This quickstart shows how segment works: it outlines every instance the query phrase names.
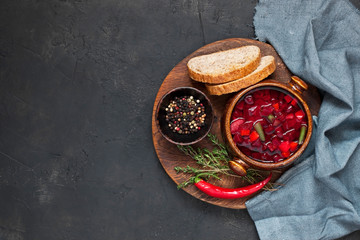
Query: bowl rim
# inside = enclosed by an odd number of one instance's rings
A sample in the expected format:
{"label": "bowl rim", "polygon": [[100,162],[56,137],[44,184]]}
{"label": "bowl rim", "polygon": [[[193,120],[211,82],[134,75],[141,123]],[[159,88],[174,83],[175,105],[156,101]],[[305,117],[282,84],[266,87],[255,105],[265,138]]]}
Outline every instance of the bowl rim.
{"label": "bowl rim", "polygon": [[[185,87],[177,87],[170,90],[163,95],[157,105],[155,119],[157,127],[158,130],[165,139],[174,144],[179,145],[191,145],[196,143],[200,141],[206,137],[210,131],[212,127],[214,120],[214,116],[212,104],[210,100],[206,94],[200,90],[196,88],[192,87],[187,87],[183,86]],[[211,118],[207,127],[207,129],[204,133],[204,134],[194,140],[190,142],[178,142],[172,139],[166,134],[163,131],[160,125],[159,120],[159,115],[160,107],[166,97],[171,94],[181,90],[192,90],[199,94],[203,96],[206,101],[208,106],[209,106],[211,115]]]}
{"label": "bowl rim", "polygon": [[[281,168],[289,165],[295,161],[304,152],[310,141],[312,134],[313,123],[312,116],[310,109],[308,105],[301,95],[301,94],[294,90],[289,86],[284,83],[271,79],[269,79],[253,85],[245,89],[241,90],[234,97],[230,99],[225,111],[225,116],[223,125],[225,129],[224,128],[225,137],[228,143],[230,148],[236,156],[251,166],[259,169],[266,170],[271,170]],[[242,97],[250,91],[262,87],[272,87],[279,88],[294,95],[301,104],[306,113],[308,121],[308,127],[306,135],[303,143],[299,149],[292,155],[290,157],[276,163],[262,162],[251,158],[242,153],[235,143],[232,137],[230,130],[231,115],[236,104]]]}

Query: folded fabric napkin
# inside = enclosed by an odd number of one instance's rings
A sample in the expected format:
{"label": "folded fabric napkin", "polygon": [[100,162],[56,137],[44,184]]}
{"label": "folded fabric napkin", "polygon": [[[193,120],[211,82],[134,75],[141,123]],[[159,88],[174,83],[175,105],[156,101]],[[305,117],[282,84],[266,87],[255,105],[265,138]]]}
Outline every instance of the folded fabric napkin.
{"label": "folded fabric napkin", "polygon": [[277,0],[259,0],[254,18],[255,33],[260,41],[269,42],[277,51],[292,73],[318,88],[323,96],[323,100],[318,116],[315,120],[316,125],[311,142],[306,154],[289,170],[277,181],[283,184],[278,191],[270,192],[264,192],[246,203],[249,212],[256,225],[260,239],[335,239],[360,229],[360,75],[360,13],[350,2],[343,0],[305,0],[299,1]]}

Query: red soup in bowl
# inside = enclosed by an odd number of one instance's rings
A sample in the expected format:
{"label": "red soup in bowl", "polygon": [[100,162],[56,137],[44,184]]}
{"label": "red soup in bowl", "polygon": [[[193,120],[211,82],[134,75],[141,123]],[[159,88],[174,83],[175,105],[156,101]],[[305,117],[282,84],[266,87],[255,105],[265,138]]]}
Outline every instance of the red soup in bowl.
{"label": "red soup in bowl", "polygon": [[230,130],[233,141],[242,153],[254,160],[266,163],[278,163],[292,156],[301,146],[304,142],[308,129],[308,120],[306,112],[297,98],[289,92],[274,86],[266,86],[253,89],[240,98],[234,107],[231,115],[230,124]]}

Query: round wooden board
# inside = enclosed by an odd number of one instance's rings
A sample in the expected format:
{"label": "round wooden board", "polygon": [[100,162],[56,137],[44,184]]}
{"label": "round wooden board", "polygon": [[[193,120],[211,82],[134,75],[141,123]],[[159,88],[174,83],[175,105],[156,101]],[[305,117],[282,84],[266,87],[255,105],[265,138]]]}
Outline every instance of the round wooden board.
{"label": "round wooden board", "polygon": [[[221,120],[227,101],[236,93],[217,96],[209,95],[203,83],[198,83],[189,78],[186,63],[193,57],[247,45],[257,45],[261,50],[262,56],[271,55],[275,57],[277,67],[274,73],[268,77],[286,83],[289,81],[292,75],[283,62],[275,50],[271,45],[265,43],[249,39],[233,38],[218,41],[207,45],[197,50],[178,63],[166,77],[161,86],[156,97],[153,109],[152,126],[153,141],[156,152],[161,163],[166,172],[177,185],[188,179],[191,175],[182,173],[176,173],[174,166],[186,167],[187,165],[196,166],[195,162],[191,157],[187,156],[177,149],[177,146],[167,141],[158,130],[156,124],[155,115],[157,106],[162,96],[172,89],[177,87],[188,86],[194,87],[204,92],[209,98],[212,103],[214,111],[214,122],[211,131],[211,133],[216,135],[220,140],[223,140],[221,129]],[[259,193],[244,198],[234,199],[219,199],[210,197],[198,190],[195,186],[191,185],[182,190],[201,200],[218,206],[235,209],[241,209],[246,208],[245,202]],[[304,94],[304,98],[307,102],[313,115],[317,115],[321,102],[320,95],[315,87],[309,85],[309,89]],[[248,185],[248,183],[243,181],[239,178],[231,177],[222,177],[222,181],[216,181],[216,185],[224,187],[234,188]],[[212,143],[206,138],[193,147],[202,147],[212,148]],[[282,170],[273,174],[272,182],[279,178],[286,169]],[[264,175],[269,174],[264,171]]]}

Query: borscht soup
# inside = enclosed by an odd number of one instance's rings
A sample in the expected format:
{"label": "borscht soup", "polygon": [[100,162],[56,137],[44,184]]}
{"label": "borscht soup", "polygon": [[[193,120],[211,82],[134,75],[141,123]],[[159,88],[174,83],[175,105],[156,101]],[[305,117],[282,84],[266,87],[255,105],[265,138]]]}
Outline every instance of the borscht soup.
{"label": "borscht soup", "polygon": [[274,87],[260,87],[246,93],[236,104],[231,116],[230,129],[233,140],[242,153],[255,160],[263,162],[275,163],[286,159],[293,155],[303,144],[306,134],[308,126],[308,121],[307,116],[299,100],[292,94],[280,88]]}

